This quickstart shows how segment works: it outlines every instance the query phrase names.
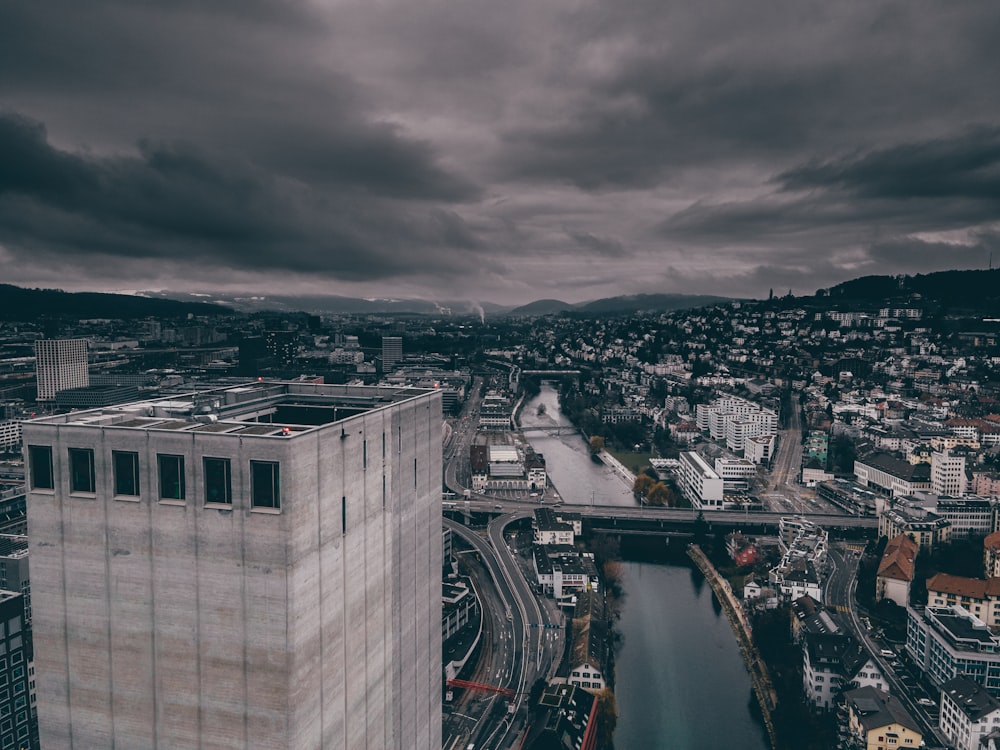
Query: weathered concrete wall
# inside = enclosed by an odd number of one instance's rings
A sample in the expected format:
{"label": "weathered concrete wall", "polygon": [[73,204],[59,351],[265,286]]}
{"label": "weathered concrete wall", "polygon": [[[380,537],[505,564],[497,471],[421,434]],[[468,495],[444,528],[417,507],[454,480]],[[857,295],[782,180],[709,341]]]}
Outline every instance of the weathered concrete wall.
{"label": "weathered concrete wall", "polygon": [[[44,747],[207,748],[440,748],[440,538],[441,420],[440,395],[385,407],[320,430],[285,438],[105,428],[65,424],[25,425],[26,444],[52,445],[56,491],[32,491],[28,498],[40,725]],[[279,461],[281,474],[281,513],[250,509],[249,460]],[[202,456],[227,457],[232,461],[233,509],[205,508]],[[142,493],[137,500],[113,497],[112,450],[139,451]],[[159,501],[156,454],[184,455],[187,480],[184,503]],[[88,496],[69,494],[67,448],[94,448],[98,492]]]}

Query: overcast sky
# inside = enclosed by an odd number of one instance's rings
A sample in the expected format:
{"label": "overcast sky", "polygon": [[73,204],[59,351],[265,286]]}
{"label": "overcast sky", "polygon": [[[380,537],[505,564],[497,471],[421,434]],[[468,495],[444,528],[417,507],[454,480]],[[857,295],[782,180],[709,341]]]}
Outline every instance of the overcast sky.
{"label": "overcast sky", "polygon": [[0,280],[24,285],[81,289],[174,289],[426,297],[516,303],[551,297],[573,302],[625,293],[676,292],[766,297],[769,290],[802,294],[860,275],[984,267],[1000,244],[1000,9],[996,1],[776,0],[448,0],[41,0],[0,2]]}

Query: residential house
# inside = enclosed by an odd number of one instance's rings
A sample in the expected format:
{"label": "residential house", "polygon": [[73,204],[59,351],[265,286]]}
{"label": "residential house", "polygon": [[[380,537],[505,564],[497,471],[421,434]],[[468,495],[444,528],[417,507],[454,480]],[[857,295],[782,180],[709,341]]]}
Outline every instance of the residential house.
{"label": "residential house", "polygon": [[899,750],[903,748],[919,748],[924,738],[917,722],[902,705],[900,701],[886,692],[873,687],[863,687],[846,692],[844,696],[849,715],[849,731],[862,745],[866,750]]}
{"label": "residential house", "polygon": [[879,565],[876,580],[876,600],[888,599],[903,607],[908,606],[910,589],[915,574],[915,560],[918,548],[916,543],[904,534],[899,534],[888,542]]}

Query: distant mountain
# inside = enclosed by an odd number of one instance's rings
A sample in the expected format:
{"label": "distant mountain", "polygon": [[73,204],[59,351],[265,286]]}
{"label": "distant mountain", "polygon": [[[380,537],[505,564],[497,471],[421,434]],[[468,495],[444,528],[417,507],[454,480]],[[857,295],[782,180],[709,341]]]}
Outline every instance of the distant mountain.
{"label": "distant mountain", "polygon": [[164,291],[160,292],[141,292],[145,296],[186,301],[212,301],[246,313],[270,310],[280,312],[305,312],[315,314],[402,314],[466,316],[471,315],[539,315],[554,314],[566,311],[588,314],[623,314],[643,310],[676,310],[728,302],[733,298],[704,295],[665,294],[643,294],[607,298],[583,303],[573,304],[554,299],[543,299],[517,307],[465,300],[437,301],[418,299],[378,298],[356,298],[334,295],[235,295],[224,293],[191,293]]}
{"label": "distant mountain", "polygon": [[160,292],[143,292],[143,294],[160,298],[180,300],[202,300],[209,298],[218,303],[227,305],[241,312],[275,311],[280,312],[304,312],[318,315],[359,314],[478,315],[481,311],[485,314],[504,312],[510,308],[487,302],[481,303],[467,301],[444,301],[440,302],[418,299],[376,298],[357,298],[335,295],[236,295],[225,293],[191,293],[164,291]]}
{"label": "distant mountain", "polygon": [[131,319],[149,317],[170,318],[190,315],[201,316],[215,316],[233,313],[231,309],[219,305],[203,302],[182,302],[164,299],[151,299],[139,296],[85,292],[72,293],[53,289],[29,289],[0,283],[0,320],[28,321],[46,317]]}
{"label": "distant mountain", "polygon": [[553,299],[543,299],[511,309],[507,314],[514,315],[537,316],[558,313],[567,310],[574,309],[575,306],[568,303]]}
{"label": "distant mountain", "polygon": [[983,270],[958,270],[937,272],[912,276],[868,276],[851,280],[817,292],[816,298],[856,303],[908,302],[935,303],[945,308],[956,308],[978,310],[985,313],[1000,314],[1000,269]]}
{"label": "distant mountain", "polygon": [[607,298],[575,305],[574,309],[579,312],[605,314],[622,314],[631,312],[657,310],[678,310],[732,302],[734,298],[722,297],[707,295],[665,294],[641,294]]}

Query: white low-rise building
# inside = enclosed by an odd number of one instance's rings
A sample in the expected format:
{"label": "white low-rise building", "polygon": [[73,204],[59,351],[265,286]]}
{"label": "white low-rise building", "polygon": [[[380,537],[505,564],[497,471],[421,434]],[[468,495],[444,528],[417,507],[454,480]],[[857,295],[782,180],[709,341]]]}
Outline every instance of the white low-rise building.
{"label": "white low-rise building", "polygon": [[769,435],[759,435],[748,438],[744,447],[744,457],[756,464],[762,464],[769,463],[774,454],[776,445],[776,435],[771,434]]}
{"label": "white low-rise building", "polygon": [[1000,703],[977,682],[965,676],[958,676],[941,685],[941,690],[939,727],[956,750],[980,750],[982,739],[995,730],[1000,729]]}
{"label": "white low-rise building", "polygon": [[691,503],[694,508],[722,509],[724,498],[724,481],[708,463],[696,452],[680,452],[678,472],[678,483],[682,493]]}

